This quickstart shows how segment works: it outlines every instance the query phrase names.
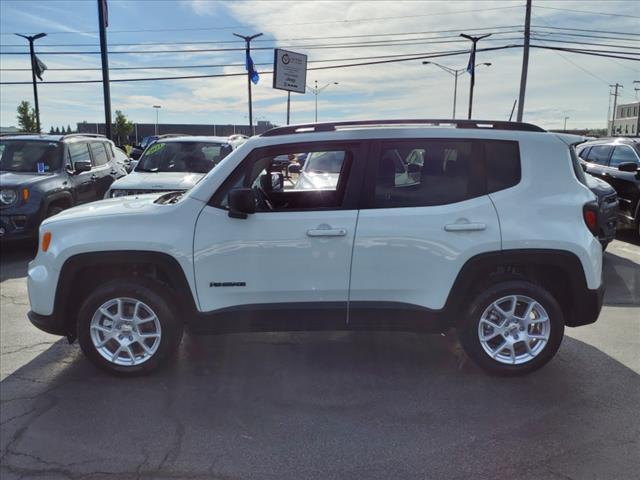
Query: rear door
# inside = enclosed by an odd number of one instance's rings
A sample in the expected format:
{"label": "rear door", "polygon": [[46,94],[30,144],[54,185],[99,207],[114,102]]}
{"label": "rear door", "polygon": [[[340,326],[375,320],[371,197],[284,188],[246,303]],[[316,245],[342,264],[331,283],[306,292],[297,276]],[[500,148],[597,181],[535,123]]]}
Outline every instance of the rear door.
{"label": "rear door", "polygon": [[[93,169],[89,171],[71,175],[70,180],[74,187],[75,195],[74,195],[76,203],[84,203],[92,201],[96,198],[96,189]],[[77,161],[88,162],[92,161],[88,143],[83,141],[68,143],[68,150],[70,157],[70,161],[72,168]]]}
{"label": "rear door", "polygon": [[[457,275],[464,263],[476,254],[500,250],[501,246],[498,217],[486,190],[483,155],[487,154],[499,158],[516,157],[517,173],[505,166],[503,174],[520,178],[517,142],[490,141],[494,148],[486,153],[484,142],[473,140],[447,139],[418,139],[385,142],[379,145],[368,172],[365,190],[364,208],[360,211],[353,256],[349,308],[349,324],[353,327],[380,319],[370,313],[388,308],[387,327],[393,328],[394,316],[402,311],[423,312],[442,309]],[[401,158],[412,175],[398,175],[395,158]]]}
{"label": "rear door", "polygon": [[103,199],[105,194],[109,188],[114,179],[117,174],[110,160],[112,156],[110,149],[103,141],[94,141],[90,143],[93,162],[92,177],[95,183],[94,188],[94,200]]}
{"label": "rear door", "polygon": [[602,179],[610,183],[607,173],[607,169],[613,148],[611,145],[595,145],[590,148],[587,157],[587,172],[592,175]]}

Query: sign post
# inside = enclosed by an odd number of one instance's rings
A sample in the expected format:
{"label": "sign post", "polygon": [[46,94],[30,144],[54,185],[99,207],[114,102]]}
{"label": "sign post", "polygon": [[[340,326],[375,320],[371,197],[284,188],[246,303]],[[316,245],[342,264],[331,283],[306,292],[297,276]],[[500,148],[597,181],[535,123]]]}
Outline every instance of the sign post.
{"label": "sign post", "polygon": [[302,54],[281,49],[274,49],[274,56],[273,88],[287,91],[287,126],[290,122],[290,92],[305,93],[306,85],[307,61],[307,56]]}

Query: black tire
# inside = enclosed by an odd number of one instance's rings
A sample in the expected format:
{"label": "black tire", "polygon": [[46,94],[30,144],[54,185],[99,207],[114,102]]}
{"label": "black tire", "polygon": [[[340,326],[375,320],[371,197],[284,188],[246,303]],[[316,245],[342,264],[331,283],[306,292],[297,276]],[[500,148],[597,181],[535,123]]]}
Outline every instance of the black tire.
{"label": "black tire", "polygon": [[[460,341],[467,354],[474,362],[488,373],[503,376],[517,376],[527,374],[540,368],[550,361],[556,353],[561,343],[564,332],[564,320],[561,308],[555,298],[546,290],[540,286],[527,281],[517,280],[511,280],[495,284],[479,294],[473,299],[459,331]],[[503,363],[491,357],[484,349],[480,340],[479,326],[481,318],[486,309],[495,301],[511,295],[517,295],[529,297],[541,305],[546,311],[549,318],[549,337],[546,345],[532,359],[520,364],[509,364]],[[502,341],[502,337],[495,337]]]}
{"label": "black tire", "polygon": [[[126,279],[116,279],[105,283],[96,288],[80,307],[77,324],[77,336],[81,348],[84,353],[94,364],[110,373],[125,376],[145,374],[154,370],[169,356],[175,351],[181,342],[184,326],[176,314],[174,297],[170,291],[161,284],[145,279],[130,280]],[[155,352],[143,363],[136,365],[119,365],[108,360],[98,352],[91,338],[90,327],[93,316],[102,305],[109,300],[124,297],[139,300],[148,306],[155,314],[159,322],[161,330],[160,342]]]}

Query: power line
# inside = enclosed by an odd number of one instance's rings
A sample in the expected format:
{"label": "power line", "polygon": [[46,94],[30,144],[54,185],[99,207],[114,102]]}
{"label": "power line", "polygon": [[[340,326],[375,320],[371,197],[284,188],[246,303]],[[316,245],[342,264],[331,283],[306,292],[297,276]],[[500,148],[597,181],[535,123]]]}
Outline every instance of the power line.
{"label": "power line", "polygon": [[[286,23],[266,25],[262,26],[264,28],[283,26],[298,26],[328,24],[346,24],[367,22],[386,21],[394,19],[402,19],[428,17],[466,13],[477,13],[477,9],[443,12],[432,12],[428,14],[397,16],[378,17],[355,19],[325,21],[321,21]],[[254,27],[239,25],[215,27],[191,27],[148,29],[122,30],[110,30],[109,34],[126,33],[163,32],[202,31],[228,30],[253,28]],[[96,31],[51,31],[46,33],[49,35],[62,34],[92,34]],[[502,10],[517,8],[522,8],[520,4],[510,6],[483,8],[483,11]],[[1,33],[1,35],[12,35],[9,33]]]}
{"label": "power line", "polygon": [[560,27],[548,25],[532,25],[533,28],[542,28],[558,30],[578,31],[583,32],[603,33],[612,34],[626,35],[633,36],[640,36],[640,33],[625,32],[605,30],[584,29],[578,28],[564,27]]}
{"label": "power line", "polygon": [[631,15],[627,14],[619,14],[613,13],[582,10],[564,8],[556,7],[551,7],[536,5],[535,8],[538,9],[546,9],[551,10],[564,11],[576,13],[588,14],[606,16],[610,16],[632,18],[640,18],[640,16]]}

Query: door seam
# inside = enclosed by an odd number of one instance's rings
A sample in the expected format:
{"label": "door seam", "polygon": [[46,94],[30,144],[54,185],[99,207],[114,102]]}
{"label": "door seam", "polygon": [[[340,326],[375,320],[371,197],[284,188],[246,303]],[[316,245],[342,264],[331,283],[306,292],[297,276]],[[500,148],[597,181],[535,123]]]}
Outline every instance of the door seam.
{"label": "door seam", "polygon": [[349,270],[348,293],[347,301],[347,305],[346,326],[350,325],[349,324],[350,312],[351,290],[352,271],[353,265],[353,259],[355,247],[355,244],[357,236],[358,225],[359,219],[360,209],[358,209],[356,219],[354,230],[351,252]]}

